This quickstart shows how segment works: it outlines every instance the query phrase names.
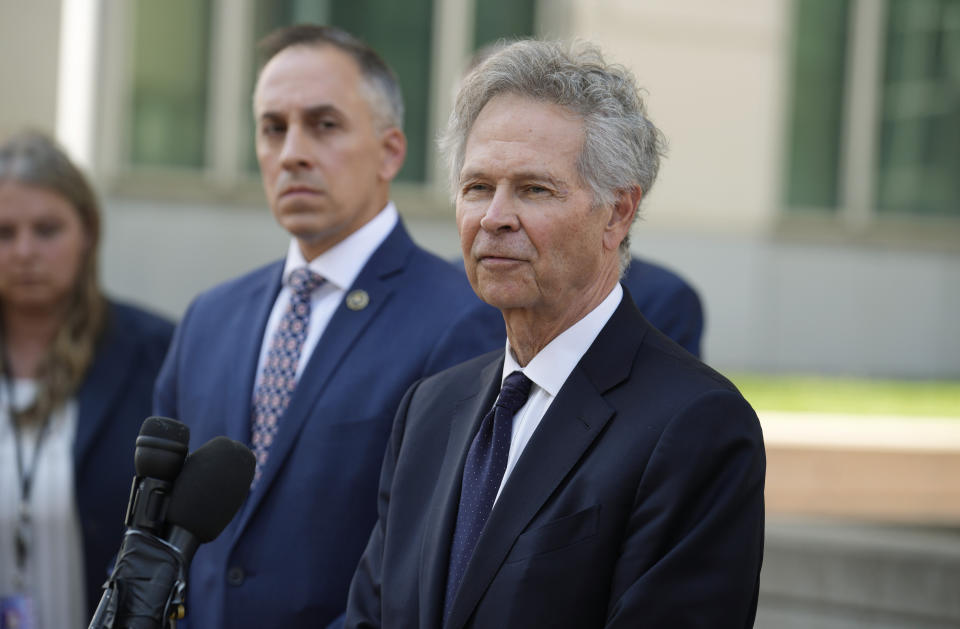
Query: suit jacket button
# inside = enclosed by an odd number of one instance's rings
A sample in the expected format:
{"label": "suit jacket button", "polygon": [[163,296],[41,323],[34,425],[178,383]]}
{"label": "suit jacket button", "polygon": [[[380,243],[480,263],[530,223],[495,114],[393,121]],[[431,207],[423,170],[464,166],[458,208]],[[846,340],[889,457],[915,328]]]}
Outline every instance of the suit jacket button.
{"label": "suit jacket button", "polygon": [[238,586],[242,585],[245,579],[245,572],[241,567],[235,566],[228,569],[226,577],[228,584],[232,586]]}

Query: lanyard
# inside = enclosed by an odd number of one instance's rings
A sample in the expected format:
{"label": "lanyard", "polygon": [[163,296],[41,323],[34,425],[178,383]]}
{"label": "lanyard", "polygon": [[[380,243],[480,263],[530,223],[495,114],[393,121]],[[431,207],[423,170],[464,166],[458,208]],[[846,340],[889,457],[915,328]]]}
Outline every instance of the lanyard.
{"label": "lanyard", "polygon": [[21,588],[25,585],[26,566],[33,532],[30,499],[42,447],[50,427],[52,412],[44,418],[37,434],[35,446],[31,460],[25,465],[23,447],[23,437],[19,423],[16,419],[16,413],[13,400],[14,392],[13,382],[5,368],[2,382],[6,390],[8,416],[14,436],[17,468],[20,491],[18,522],[14,539],[14,547],[17,569],[14,583]]}

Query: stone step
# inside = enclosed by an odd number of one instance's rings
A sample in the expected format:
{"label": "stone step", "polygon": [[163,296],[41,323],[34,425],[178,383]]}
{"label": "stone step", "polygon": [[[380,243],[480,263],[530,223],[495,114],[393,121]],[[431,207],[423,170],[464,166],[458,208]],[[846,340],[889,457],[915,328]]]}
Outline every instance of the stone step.
{"label": "stone step", "polygon": [[960,528],[890,525],[807,519],[786,519],[773,516],[768,521],[756,629],[943,629],[960,627]]}

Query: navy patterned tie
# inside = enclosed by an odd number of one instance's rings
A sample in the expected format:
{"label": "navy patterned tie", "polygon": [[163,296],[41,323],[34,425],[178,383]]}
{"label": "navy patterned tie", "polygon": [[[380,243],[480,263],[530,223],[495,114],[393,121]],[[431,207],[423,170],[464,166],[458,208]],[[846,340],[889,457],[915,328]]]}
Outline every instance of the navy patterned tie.
{"label": "navy patterned tie", "polygon": [[505,471],[511,442],[513,417],[526,401],[533,383],[521,371],[514,371],[505,379],[494,407],[486,414],[468,452],[463,473],[458,515],[451,550],[445,599],[444,618],[448,616],[467,565],[472,556],[475,546],[492,508]]}
{"label": "navy patterned tie", "polygon": [[278,431],[278,423],[289,403],[296,385],[296,372],[303,344],[306,337],[310,316],[312,292],[324,281],[322,277],[303,266],[293,271],[288,278],[288,284],[292,290],[290,301],[271,340],[265,362],[254,393],[252,425],[252,443],[256,461],[255,473],[252,486],[256,485],[260,478],[272,444]]}

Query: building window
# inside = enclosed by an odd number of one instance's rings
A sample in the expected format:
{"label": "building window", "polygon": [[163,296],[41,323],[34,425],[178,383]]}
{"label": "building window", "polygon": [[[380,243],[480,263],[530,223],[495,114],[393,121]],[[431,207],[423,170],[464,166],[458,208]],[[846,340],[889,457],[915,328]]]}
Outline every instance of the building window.
{"label": "building window", "polygon": [[[432,145],[436,132],[430,116],[444,111],[437,95],[446,92],[434,71],[438,60],[465,60],[472,50],[497,38],[533,35],[535,0],[442,0],[458,7],[457,13],[475,22],[464,31],[466,37],[438,36],[434,26],[441,0],[228,0],[138,0],[114,9],[114,22],[123,34],[131,57],[113,91],[115,107],[126,121],[120,138],[110,139],[109,166],[136,186],[155,175],[190,177],[215,184],[212,189],[229,192],[238,182],[248,185],[256,179],[257,167],[253,143],[254,129],[250,101],[259,61],[255,50],[257,41],[276,28],[301,21],[337,25],[365,40],[386,59],[398,76],[406,103],[405,130],[408,140],[407,160],[397,180],[423,188],[432,181]],[[103,118],[103,125],[108,129],[112,121]]]}
{"label": "building window", "polygon": [[474,50],[503,38],[517,38],[534,34],[535,18],[535,2],[519,2],[515,0],[483,0],[477,2],[475,6],[474,29]]}
{"label": "building window", "polygon": [[840,0],[803,0],[797,3],[792,72],[794,84],[793,109],[790,131],[790,176],[788,180],[787,200],[790,207],[814,208],[832,212],[838,202],[840,155],[839,143],[845,79],[845,67],[842,61],[846,56],[847,2]]}
{"label": "building window", "polygon": [[170,168],[202,168],[206,161],[205,149],[209,56],[208,33],[210,25],[210,2],[202,0],[166,0],[162,2],[141,1],[137,5],[132,35],[133,57],[130,104],[129,159],[132,166],[152,166]]}
{"label": "building window", "polygon": [[792,75],[793,88],[785,196],[786,204],[791,210],[815,210],[838,213],[855,222],[868,222],[878,216],[896,214],[960,217],[960,87],[960,0],[798,0],[795,5]]}
{"label": "building window", "polygon": [[884,213],[908,212],[960,216],[960,0],[891,0],[887,12],[885,68],[882,89],[882,114],[880,120],[880,146],[877,183],[877,210]]}

